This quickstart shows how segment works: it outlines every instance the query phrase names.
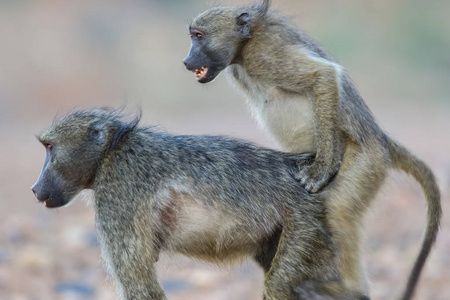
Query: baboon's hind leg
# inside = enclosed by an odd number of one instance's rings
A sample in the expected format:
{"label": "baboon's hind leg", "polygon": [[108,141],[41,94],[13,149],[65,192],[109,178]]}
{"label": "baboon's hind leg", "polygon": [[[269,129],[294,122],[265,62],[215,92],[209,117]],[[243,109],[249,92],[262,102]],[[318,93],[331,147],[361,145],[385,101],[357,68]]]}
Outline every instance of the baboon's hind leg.
{"label": "baboon's hind leg", "polygon": [[[265,281],[264,300],[313,300],[350,299],[355,300],[359,298],[339,298],[341,293],[345,292],[340,286],[340,281],[334,261],[333,242],[331,237],[316,211],[309,212],[302,202],[302,210],[295,208],[285,210],[284,224],[277,251],[273,259],[270,270],[266,274]],[[311,203],[311,208],[318,203]]]}
{"label": "baboon's hind leg", "polygon": [[372,147],[362,147],[352,144],[348,146],[344,157],[344,161],[339,172],[333,182],[320,195],[327,207],[327,219],[335,242],[337,254],[336,261],[340,276],[347,290],[360,293],[369,296],[369,286],[362,256],[361,245],[363,222],[363,217],[384,181],[389,158],[386,150],[375,142]]}
{"label": "baboon's hind leg", "polygon": [[257,263],[262,267],[265,273],[269,271],[271,267],[273,259],[277,251],[282,230],[282,227],[278,227],[271,236],[271,237],[266,240],[262,243],[261,247],[256,254],[254,258]]}

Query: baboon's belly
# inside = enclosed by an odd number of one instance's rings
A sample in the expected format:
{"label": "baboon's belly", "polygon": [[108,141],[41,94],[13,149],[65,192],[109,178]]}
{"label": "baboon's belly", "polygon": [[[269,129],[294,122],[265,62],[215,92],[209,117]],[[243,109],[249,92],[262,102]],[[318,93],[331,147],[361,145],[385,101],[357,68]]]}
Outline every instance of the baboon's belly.
{"label": "baboon's belly", "polygon": [[171,245],[166,245],[172,250],[189,256],[211,261],[224,262],[236,260],[236,259],[254,255],[259,247],[260,242],[265,239],[274,231],[279,221],[277,216],[268,214],[259,222],[250,222],[221,209],[218,207],[208,207],[203,205],[189,197],[186,197],[175,204],[178,212],[176,218],[175,225],[170,235]]}

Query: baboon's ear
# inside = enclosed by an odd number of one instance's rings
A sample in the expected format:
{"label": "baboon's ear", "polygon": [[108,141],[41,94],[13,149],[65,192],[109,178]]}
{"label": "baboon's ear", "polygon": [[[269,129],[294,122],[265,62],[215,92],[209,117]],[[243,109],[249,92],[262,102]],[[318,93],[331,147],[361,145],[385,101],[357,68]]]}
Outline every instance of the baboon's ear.
{"label": "baboon's ear", "polygon": [[250,17],[249,13],[245,12],[241,12],[236,18],[236,24],[238,27],[238,31],[241,37],[244,38],[250,38]]}
{"label": "baboon's ear", "polygon": [[106,136],[105,132],[101,128],[91,127],[88,134],[89,136],[89,140],[97,144],[101,144],[105,142],[106,140]]}

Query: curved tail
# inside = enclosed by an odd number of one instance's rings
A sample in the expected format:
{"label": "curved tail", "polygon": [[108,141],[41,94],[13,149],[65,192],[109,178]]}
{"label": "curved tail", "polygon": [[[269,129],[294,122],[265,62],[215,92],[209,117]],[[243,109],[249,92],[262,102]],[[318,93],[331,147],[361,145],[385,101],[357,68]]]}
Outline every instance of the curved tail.
{"label": "curved tail", "polygon": [[440,195],[436,180],[432,172],[426,164],[412,154],[405,148],[393,140],[388,137],[387,142],[393,165],[395,167],[399,168],[414,177],[421,186],[425,195],[427,203],[427,224],[425,236],[420,251],[410,275],[402,300],[408,300],[412,298],[416,286],[421,272],[425,262],[436,239],[442,213]]}

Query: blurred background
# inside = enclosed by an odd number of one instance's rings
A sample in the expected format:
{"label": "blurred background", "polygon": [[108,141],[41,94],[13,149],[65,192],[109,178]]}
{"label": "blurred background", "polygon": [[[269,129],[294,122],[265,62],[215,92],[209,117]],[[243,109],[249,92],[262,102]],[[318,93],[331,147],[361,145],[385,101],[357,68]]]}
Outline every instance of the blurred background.
{"label": "blurred background", "polygon": [[[198,12],[217,4],[244,4],[248,1],[176,0],[83,1],[55,0],[0,0],[0,139],[3,145],[0,150],[0,299],[118,299],[102,268],[92,209],[82,198],[65,208],[48,210],[36,202],[30,188],[39,175],[46,153],[35,137],[55,118],[78,108],[126,105],[127,112],[135,112],[141,106],[144,124],[158,124],[172,133],[195,134],[223,134],[250,140],[269,147],[278,147],[266,133],[259,129],[246,107],[243,96],[230,86],[223,75],[208,85],[197,84],[195,75],[185,70],[182,61],[191,45],[186,25]],[[450,10],[449,1],[398,0],[380,1],[274,0],[274,7],[293,18],[298,25],[318,40],[346,67],[383,128],[429,164],[437,175],[443,195],[444,217],[440,234],[422,277],[416,299],[450,299],[450,222],[448,217],[450,192]],[[372,300],[398,298],[417,253],[425,224],[425,201],[417,184],[405,175],[392,174],[367,217],[365,255],[372,284]],[[235,267],[218,267],[177,256],[165,256],[158,265],[161,281],[170,299],[227,299],[246,300],[261,299],[263,272],[251,262]]]}

